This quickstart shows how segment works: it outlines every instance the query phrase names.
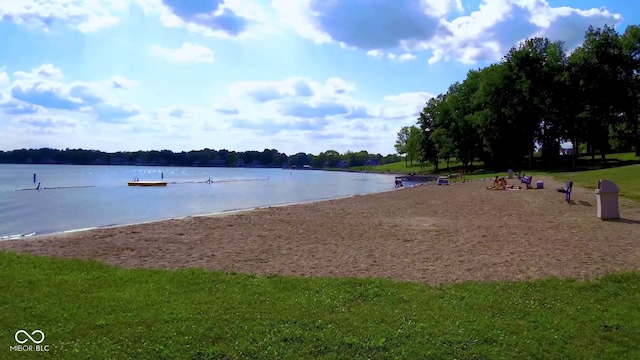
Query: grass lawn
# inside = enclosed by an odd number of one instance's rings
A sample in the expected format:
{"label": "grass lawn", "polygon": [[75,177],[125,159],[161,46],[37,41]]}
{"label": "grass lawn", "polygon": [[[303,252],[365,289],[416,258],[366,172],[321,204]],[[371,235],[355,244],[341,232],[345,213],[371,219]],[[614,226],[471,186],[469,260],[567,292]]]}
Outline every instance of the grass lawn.
{"label": "grass lawn", "polygon": [[[406,173],[410,172],[423,173],[432,173],[434,170],[432,163],[426,163],[423,169],[419,163],[415,162],[410,166],[403,161],[376,166],[369,166],[351,167],[350,170],[361,171],[389,172],[394,173]],[[640,157],[636,157],[634,153],[618,153],[607,155],[607,166],[616,166],[636,164],[640,163]],[[590,161],[591,156],[581,154],[578,158],[578,164],[582,170],[587,170],[601,168],[600,157],[596,156],[595,162]],[[439,173],[458,173],[462,167],[462,163],[456,159],[452,159],[449,164],[449,168],[447,171],[447,165],[445,161],[439,160]],[[479,169],[483,167],[483,163],[478,161],[473,161],[474,168]],[[527,173],[541,173],[541,171],[528,171],[523,168],[521,170]],[[566,157],[565,160],[568,166],[570,163],[570,157]]]}
{"label": "grass lawn", "polygon": [[44,331],[50,355],[66,359],[220,359],[224,358],[281,359],[323,358],[328,359],[387,359],[396,358],[491,359],[552,358],[575,359],[623,359],[640,358],[640,274],[628,273],[608,276],[592,283],[553,279],[531,282],[463,283],[432,288],[426,285],[375,279],[341,279],[264,277],[197,270],[170,271],[121,269],[90,261],[52,259],[0,252],[0,359],[28,358],[37,354],[9,352],[9,346],[16,345],[13,334],[20,329]]}
{"label": "grass lawn", "polygon": [[[550,172],[534,171],[526,172],[527,175],[532,175],[535,181],[536,175],[547,176],[562,182],[570,180],[577,186],[589,189],[596,189],[599,179],[605,179],[610,180],[617,184],[620,189],[620,196],[636,201],[640,201],[640,165],[629,165],[602,169],[585,171],[565,172]],[[486,173],[465,175],[465,179],[470,180],[488,178],[499,176],[505,176],[507,172],[499,173]]]}
{"label": "grass lawn", "polygon": [[572,180],[576,186],[592,189],[596,189],[599,179],[605,179],[610,180],[617,184],[620,189],[620,195],[636,201],[640,201],[640,165],[630,165],[612,168],[578,172],[554,173],[548,174],[558,180],[563,181]]}
{"label": "grass lawn", "polygon": [[[390,163],[377,166],[362,166],[349,168],[350,170],[361,171],[391,172],[392,173],[401,173],[405,174],[409,172],[413,172],[421,174],[432,173],[434,170],[433,164],[429,163],[425,163],[423,168],[419,162],[405,164],[403,160],[402,162]],[[443,160],[439,161],[439,173],[445,173],[448,171],[452,173],[457,173],[462,166],[462,164],[459,160],[452,159],[449,164],[449,170],[447,170],[447,163]],[[482,166],[482,162],[474,162],[474,167]]]}

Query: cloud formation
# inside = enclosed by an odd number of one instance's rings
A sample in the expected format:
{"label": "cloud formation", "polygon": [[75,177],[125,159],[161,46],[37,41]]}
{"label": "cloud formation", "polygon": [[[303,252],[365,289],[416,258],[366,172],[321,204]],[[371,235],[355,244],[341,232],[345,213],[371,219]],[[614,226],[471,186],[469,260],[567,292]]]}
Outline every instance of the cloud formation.
{"label": "cloud formation", "polygon": [[172,0],[138,0],[138,3],[148,15],[159,15],[161,23],[167,27],[185,28],[190,31],[206,35],[232,38],[246,35],[257,29],[266,29],[267,17],[264,10],[257,3],[250,0],[210,0],[204,1],[196,0],[192,1]]}
{"label": "cloud formation", "polygon": [[23,24],[27,26],[42,28],[49,30],[58,23],[67,25],[84,33],[89,33],[116,25],[119,21],[118,14],[127,8],[127,2],[123,0],[63,1],[58,0],[5,0],[0,2],[0,20],[8,21],[18,24]]}
{"label": "cloud formation", "polygon": [[[74,144],[114,144],[130,135],[137,138],[133,145],[142,147],[169,144],[173,148],[232,147],[242,151],[252,146],[302,150],[320,148],[353,149],[371,147],[392,150],[398,128],[412,124],[429,97],[465,75],[466,69],[500,59],[511,46],[528,37],[543,36],[565,41],[569,49],[581,44],[587,25],[619,24],[623,17],[604,8],[593,9],[552,6],[547,0],[482,0],[463,2],[459,0],[134,0],[12,0],[0,0],[0,23],[15,38],[8,38],[6,55],[0,57],[0,133],[21,134],[26,131],[35,144],[62,144],[70,137],[45,137],[57,130],[74,133]],[[447,69],[427,64],[458,62]],[[10,136],[11,145],[22,141],[19,136]],[[55,46],[36,47],[48,40]],[[140,82],[117,74],[135,76]],[[70,56],[62,49],[78,51]],[[149,62],[144,55],[158,58]]]}
{"label": "cloud formation", "polygon": [[[57,117],[45,116],[48,111],[68,111],[86,114],[95,114],[98,120],[107,122],[122,121],[139,114],[139,110],[133,105],[121,102],[113,92],[134,86],[138,83],[121,76],[115,76],[106,81],[93,83],[83,82],[64,82],[62,70],[50,64],[44,64],[28,72],[22,71],[17,71],[13,74],[15,79],[8,89],[10,98],[0,100],[0,110],[6,114],[14,115],[27,114],[42,114],[46,117],[24,117],[20,119],[30,119],[31,123],[37,119],[48,119],[49,123],[54,123],[52,119],[61,119]],[[27,120],[21,120],[22,124]]]}
{"label": "cloud formation", "polygon": [[227,130],[249,130],[259,135],[269,135],[270,142],[277,144],[305,146],[305,142],[322,143],[325,150],[329,148],[371,148],[384,141],[395,138],[397,128],[415,123],[417,114],[432,95],[425,92],[408,92],[387,96],[373,103],[357,99],[354,95],[356,88],[354,84],[341,78],[332,77],[323,81],[301,77],[292,77],[281,80],[231,83],[229,91],[228,104],[242,111],[221,121],[227,122]]}
{"label": "cloud formation", "polygon": [[189,43],[184,43],[178,48],[168,48],[157,45],[151,45],[150,50],[152,55],[161,58],[168,60],[175,63],[210,63],[215,61],[214,52],[208,48],[200,45]]}
{"label": "cloud formation", "polygon": [[273,4],[280,16],[280,21],[291,27],[300,35],[319,43],[337,43],[344,47],[359,49],[371,56],[381,58],[409,60],[415,54],[397,55],[398,51],[431,51],[430,63],[453,60],[468,64],[480,61],[494,61],[501,58],[511,46],[527,38],[537,36],[547,36],[554,40],[562,40],[571,49],[581,42],[588,25],[601,26],[605,24],[616,25],[622,21],[621,15],[612,13],[604,8],[583,10],[566,7],[552,7],[547,0],[482,0],[479,8],[466,15],[460,15],[464,9],[460,0],[398,0],[392,2],[381,0],[326,1],[322,0],[274,0]]}

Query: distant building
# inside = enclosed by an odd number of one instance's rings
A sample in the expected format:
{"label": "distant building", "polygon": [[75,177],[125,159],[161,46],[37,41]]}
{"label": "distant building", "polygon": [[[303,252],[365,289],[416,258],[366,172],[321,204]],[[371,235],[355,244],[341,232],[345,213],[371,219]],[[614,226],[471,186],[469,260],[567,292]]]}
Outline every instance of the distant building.
{"label": "distant building", "polygon": [[560,151],[560,155],[573,155],[573,148],[569,148],[565,149],[561,149]]}
{"label": "distant building", "polygon": [[348,166],[347,162],[344,160],[340,160],[336,165],[337,168],[347,168]]}
{"label": "distant building", "polygon": [[365,161],[365,166],[378,166],[380,165],[380,161],[374,160],[370,160],[372,159]]}

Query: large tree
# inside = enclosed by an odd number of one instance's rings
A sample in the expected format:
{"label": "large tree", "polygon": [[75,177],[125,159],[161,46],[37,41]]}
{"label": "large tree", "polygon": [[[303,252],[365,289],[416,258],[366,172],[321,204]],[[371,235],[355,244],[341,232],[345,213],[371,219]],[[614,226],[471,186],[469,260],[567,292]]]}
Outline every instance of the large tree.
{"label": "large tree", "polygon": [[640,134],[639,130],[640,116],[640,26],[636,25],[632,25],[627,27],[621,38],[623,55],[626,61],[624,74],[628,89],[628,98],[625,109],[625,119],[626,127],[630,133],[630,140],[635,149],[636,156],[640,156]]}
{"label": "large tree", "polygon": [[439,97],[429,99],[419,116],[418,121],[421,132],[421,143],[420,145],[421,161],[428,161],[433,163],[434,169],[436,172],[438,169],[438,151],[432,135],[436,129],[436,113],[438,104],[442,102],[442,95],[438,96]]}
{"label": "large tree", "polygon": [[[394,146],[396,151],[399,155],[403,155],[407,154],[407,145],[409,141],[410,133],[409,126],[403,126],[397,134],[396,142]],[[408,159],[409,158],[405,157],[405,165],[408,166]]]}
{"label": "large tree", "polygon": [[[625,150],[633,148],[640,154],[640,27],[630,25],[621,36],[611,27],[595,28],[591,27],[586,31],[583,44],[568,55],[562,43],[543,38],[529,39],[513,47],[500,62],[481,69],[470,71],[465,80],[451,85],[446,92],[428,101],[417,120],[422,133],[421,156],[437,165],[439,159],[455,156],[465,165],[477,158],[483,161],[486,167],[495,170],[522,166],[527,157],[526,167],[531,168],[534,164],[533,150],[539,146],[542,153],[541,164],[546,167],[561,166],[560,148],[561,142],[572,142],[574,150],[573,163],[575,167],[578,149],[586,147],[594,159],[597,150],[606,161],[606,153],[612,149]],[[399,136],[397,149],[406,150],[401,136],[407,139],[409,130],[405,129]]]}
{"label": "large tree", "polygon": [[413,165],[413,161],[420,159],[422,139],[422,133],[420,129],[415,126],[411,126],[409,129],[409,136],[407,140],[406,149],[407,157],[411,165]]}
{"label": "large tree", "polygon": [[570,60],[580,77],[578,89],[580,93],[581,106],[584,110],[584,118],[589,149],[593,159],[596,150],[600,152],[603,163],[606,159],[606,153],[610,150],[609,135],[609,128],[621,122],[621,115],[624,111],[624,104],[628,99],[628,88],[624,77],[625,61],[619,34],[611,27],[605,26],[601,28],[590,27],[585,35],[585,43],[570,55]]}

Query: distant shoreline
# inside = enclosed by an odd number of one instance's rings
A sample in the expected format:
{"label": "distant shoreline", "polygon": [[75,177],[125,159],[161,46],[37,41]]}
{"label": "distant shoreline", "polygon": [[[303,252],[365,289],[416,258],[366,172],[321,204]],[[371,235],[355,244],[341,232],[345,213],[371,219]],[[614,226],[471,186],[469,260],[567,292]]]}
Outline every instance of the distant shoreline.
{"label": "distant shoreline", "polygon": [[290,168],[286,167],[268,166],[197,166],[175,165],[143,164],[89,164],[67,163],[0,163],[0,165],[61,165],[84,166],[142,166],[155,167],[178,168],[222,168],[245,169],[277,169],[293,171],[293,170],[300,171],[307,171],[311,170],[318,171],[346,172],[355,173],[381,174],[384,175],[406,175],[406,173],[402,172],[375,170],[360,170],[336,168],[300,168],[294,167]]}

